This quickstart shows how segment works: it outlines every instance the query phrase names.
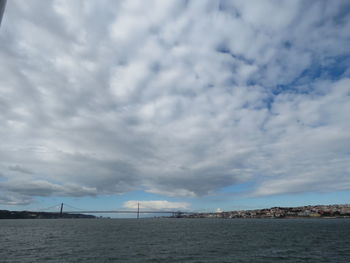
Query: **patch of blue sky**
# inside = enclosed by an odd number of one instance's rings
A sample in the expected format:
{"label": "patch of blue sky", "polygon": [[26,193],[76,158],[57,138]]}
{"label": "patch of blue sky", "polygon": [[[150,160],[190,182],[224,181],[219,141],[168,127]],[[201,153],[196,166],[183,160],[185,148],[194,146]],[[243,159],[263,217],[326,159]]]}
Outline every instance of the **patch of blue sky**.
{"label": "patch of blue sky", "polygon": [[310,67],[302,71],[300,75],[298,76],[288,84],[279,84],[271,90],[273,95],[278,95],[286,92],[291,93],[308,94],[314,91],[313,85],[308,85],[318,79],[322,79],[334,81],[341,79],[339,78],[350,77],[350,71],[348,70],[350,65],[350,55],[345,55],[343,56],[325,58],[322,62],[315,63]]}

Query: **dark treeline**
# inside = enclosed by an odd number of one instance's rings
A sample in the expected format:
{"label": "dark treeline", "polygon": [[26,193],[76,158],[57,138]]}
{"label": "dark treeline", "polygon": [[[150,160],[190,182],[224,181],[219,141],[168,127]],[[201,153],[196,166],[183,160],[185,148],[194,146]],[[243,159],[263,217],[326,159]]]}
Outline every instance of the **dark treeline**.
{"label": "dark treeline", "polygon": [[77,214],[73,214],[61,213],[63,214],[58,213],[42,212],[22,211],[18,211],[0,210],[0,219],[45,219],[66,218],[94,218],[96,217],[91,215]]}

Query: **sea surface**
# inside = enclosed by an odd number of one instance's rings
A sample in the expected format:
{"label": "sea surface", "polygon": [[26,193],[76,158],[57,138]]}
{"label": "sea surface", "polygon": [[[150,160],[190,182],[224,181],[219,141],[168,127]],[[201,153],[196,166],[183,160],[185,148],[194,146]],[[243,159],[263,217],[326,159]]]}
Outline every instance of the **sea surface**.
{"label": "sea surface", "polygon": [[72,262],[84,263],[89,262],[97,263],[102,262],[346,262],[350,262],[350,220],[344,219],[169,219],[164,218],[158,219],[68,219],[0,220],[0,263],[16,262],[20,263],[27,262],[55,262],[59,263]]}

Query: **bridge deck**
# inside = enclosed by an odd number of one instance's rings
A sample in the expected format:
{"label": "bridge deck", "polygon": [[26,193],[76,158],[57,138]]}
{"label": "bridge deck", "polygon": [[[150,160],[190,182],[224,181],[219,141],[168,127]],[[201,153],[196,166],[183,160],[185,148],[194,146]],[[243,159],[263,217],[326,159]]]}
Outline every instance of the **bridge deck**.
{"label": "bridge deck", "polygon": [[134,213],[152,214],[156,213],[169,214],[180,214],[178,213],[185,214],[194,214],[194,212],[190,212],[174,211],[149,211],[143,210],[138,211],[122,210],[111,210],[101,211],[93,210],[91,211],[63,211],[63,213],[76,214],[84,214],[88,213],[92,214],[101,213]]}

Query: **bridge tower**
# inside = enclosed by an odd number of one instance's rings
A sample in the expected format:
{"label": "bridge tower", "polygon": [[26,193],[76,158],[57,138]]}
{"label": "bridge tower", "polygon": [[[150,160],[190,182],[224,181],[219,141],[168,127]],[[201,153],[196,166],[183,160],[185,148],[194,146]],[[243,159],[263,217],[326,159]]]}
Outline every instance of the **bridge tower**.
{"label": "bridge tower", "polygon": [[63,211],[63,205],[65,204],[61,203],[60,210],[60,217],[62,217]]}

